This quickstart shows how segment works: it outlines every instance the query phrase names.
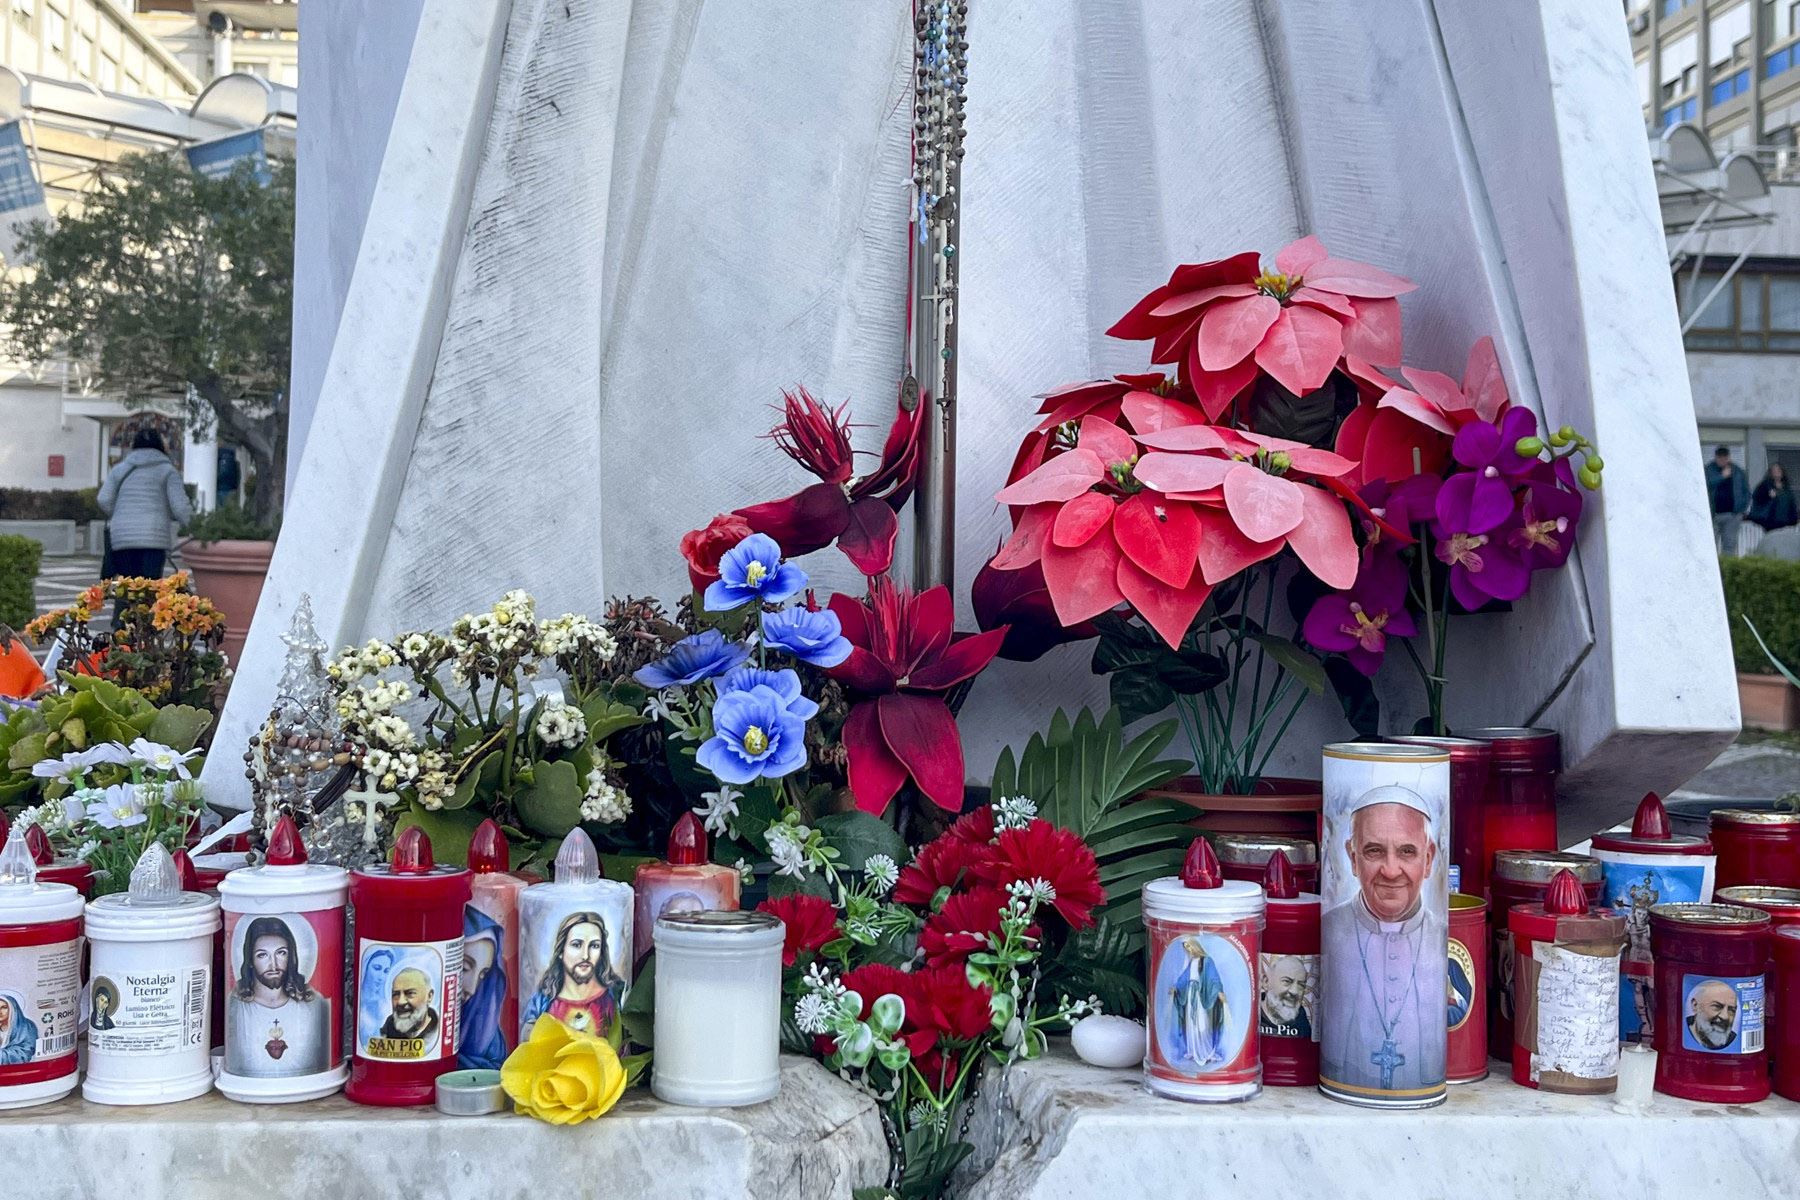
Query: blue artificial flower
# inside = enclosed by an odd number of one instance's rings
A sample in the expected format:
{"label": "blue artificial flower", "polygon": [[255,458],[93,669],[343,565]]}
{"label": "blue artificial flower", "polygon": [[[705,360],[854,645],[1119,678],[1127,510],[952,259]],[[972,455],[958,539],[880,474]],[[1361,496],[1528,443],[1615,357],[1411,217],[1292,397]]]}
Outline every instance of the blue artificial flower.
{"label": "blue artificial flower", "polygon": [[766,534],[753,532],[721,557],[719,564],[719,579],[708,585],[704,595],[704,606],[707,611],[729,611],[749,602],[779,603],[800,594],[807,587],[808,577],[799,567],[783,561],[780,545]]}
{"label": "blue artificial flower", "polygon": [[812,718],[819,710],[818,703],[802,695],[801,684],[797,673],[791,669],[771,670],[747,665],[738,668],[726,675],[718,684],[718,694],[722,696],[730,692],[748,692],[759,686],[765,686],[775,691],[781,698],[788,712],[804,721]]}
{"label": "blue artificial flower", "polygon": [[764,614],[762,621],[763,642],[767,647],[785,652],[815,667],[824,668],[835,667],[848,658],[853,648],[848,639],[844,637],[839,617],[827,608],[815,611],[801,606]]}
{"label": "blue artificial flower", "polygon": [[746,691],[730,691],[718,696],[712,713],[715,735],[702,744],[697,751],[698,764],[726,784],[746,785],[760,778],[779,778],[806,766],[805,721],[788,710],[788,702],[772,687],[760,683]]}
{"label": "blue artificial flower", "polygon": [[682,639],[664,658],[639,669],[632,676],[637,682],[654,689],[684,686],[724,673],[744,662],[749,656],[749,648],[737,643],[728,642],[719,630],[713,629]]}

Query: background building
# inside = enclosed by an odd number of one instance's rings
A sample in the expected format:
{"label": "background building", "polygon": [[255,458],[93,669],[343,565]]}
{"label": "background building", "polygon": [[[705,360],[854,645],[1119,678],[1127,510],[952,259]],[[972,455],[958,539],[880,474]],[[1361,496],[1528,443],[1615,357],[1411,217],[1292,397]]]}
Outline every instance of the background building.
{"label": "background building", "polygon": [[[1767,185],[1767,198],[1751,206],[1762,216],[1754,220],[1727,203],[1715,209],[1709,226],[1693,233],[1671,226],[1670,244],[1703,459],[1719,444],[1730,446],[1754,482],[1772,461],[1800,473],[1800,3],[1795,0],[1625,0],[1645,121],[1654,139],[1685,124],[1703,135],[1724,168],[1736,157],[1746,180],[1752,162]],[[1670,211],[1667,164],[1661,161],[1666,215]],[[1754,530],[1741,548],[1754,546]]]}
{"label": "background building", "polygon": [[[175,152],[261,128],[269,150],[291,154],[297,107],[297,59],[296,4],[155,0],[139,6],[160,11],[135,13],[117,0],[0,0],[0,126],[16,121],[51,217],[80,200],[109,164],[133,153]],[[115,398],[94,392],[80,363],[29,365],[0,360],[0,487],[63,490],[95,487],[141,425],[157,425],[205,504],[216,499],[216,451],[210,443],[195,443],[170,415],[150,409],[128,409]]]}

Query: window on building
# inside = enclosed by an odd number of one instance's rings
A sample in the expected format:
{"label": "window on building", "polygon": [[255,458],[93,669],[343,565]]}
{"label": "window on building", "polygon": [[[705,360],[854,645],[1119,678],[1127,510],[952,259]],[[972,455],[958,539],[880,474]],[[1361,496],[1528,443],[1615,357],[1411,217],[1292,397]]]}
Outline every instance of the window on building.
{"label": "window on building", "polygon": [[1661,7],[1662,17],[1667,18],[1673,16],[1692,4],[1695,0],[1662,0]]}
{"label": "window on building", "polygon": [[1714,296],[1714,289],[1723,275],[1719,272],[1702,272],[1696,285],[1690,288],[1690,276],[1684,272],[1676,278],[1677,293],[1684,325],[1697,305],[1705,305],[1685,336],[1686,347],[1692,350],[1721,350],[1800,353],[1800,272],[1741,270]]}
{"label": "window on building", "polygon": [[1672,106],[1664,110],[1661,123],[1664,129],[1680,121],[1692,121],[1697,115],[1697,101],[1691,98],[1683,102]]}
{"label": "window on building", "polygon": [[1737,56],[1742,53],[1742,62],[1748,62],[1752,7],[1748,2],[1727,8],[1715,4],[1708,17],[1709,66],[1715,69],[1734,67],[1740,61]]}
{"label": "window on building", "polygon": [[1729,76],[1713,83],[1710,93],[1710,104],[1720,105],[1748,91],[1750,73],[1747,67]]}
{"label": "window on building", "polygon": [[60,55],[64,49],[66,34],[66,19],[63,14],[57,12],[53,9],[46,9],[44,13],[44,35],[51,52]]}
{"label": "window on building", "polygon": [[117,61],[102,53],[98,59],[96,71],[96,83],[103,91],[117,91],[119,75]]}

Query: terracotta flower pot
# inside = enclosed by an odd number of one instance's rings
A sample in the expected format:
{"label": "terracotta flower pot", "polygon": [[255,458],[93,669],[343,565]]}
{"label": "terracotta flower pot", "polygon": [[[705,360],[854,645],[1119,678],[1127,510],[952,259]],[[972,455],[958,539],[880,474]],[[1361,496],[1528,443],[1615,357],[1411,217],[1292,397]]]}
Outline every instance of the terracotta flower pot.
{"label": "terracotta flower pot", "polygon": [[1792,730],[1800,726],[1800,692],[1781,675],[1748,674],[1740,672],[1737,676],[1741,710],[1741,724],[1746,727],[1782,731]]}
{"label": "terracotta flower pot", "polygon": [[1264,778],[1252,795],[1206,793],[1197,777],[1184,776],[1161,788],[1147,790],[1143,796],[1177,799],[1198,809],[1192,826],[1203,831],[1272,834],[1303,838],[1317,843],[1322,797],[1320,784],[1316,781],[1277,777]]}
{"label": "terracotta flower pot", "polygon": [[267,575],[274,547],[272,541],[227,540],[205,543],[190,540],[182,543],[179,549],[183,563],[192,572],[194,591],[214,602],[224,615],[227,629],[220,650],[233,665],[238,661]]}

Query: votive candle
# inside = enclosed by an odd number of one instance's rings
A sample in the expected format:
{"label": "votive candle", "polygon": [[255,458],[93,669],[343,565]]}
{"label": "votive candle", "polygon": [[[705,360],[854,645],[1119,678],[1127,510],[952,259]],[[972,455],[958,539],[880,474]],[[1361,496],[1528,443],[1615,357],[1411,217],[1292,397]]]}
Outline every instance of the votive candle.
{"label": "votive candle", "polygon": [[652,1091],[663,1101],[684,1105],[725,1107],[753,1104],[773,1098],[778,1093],[783,923],[764,912],[705,911],[659,916],[653,929],[657,954]]}

